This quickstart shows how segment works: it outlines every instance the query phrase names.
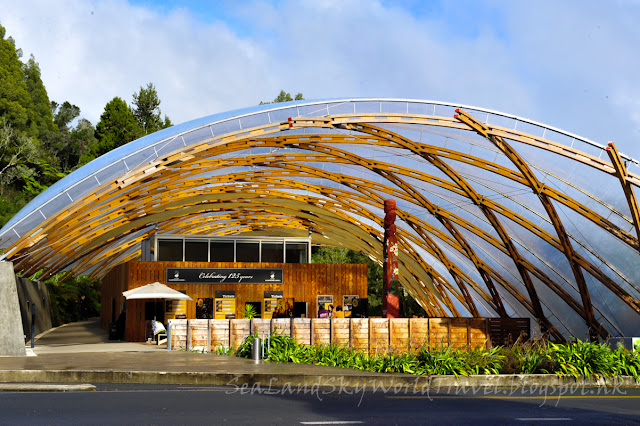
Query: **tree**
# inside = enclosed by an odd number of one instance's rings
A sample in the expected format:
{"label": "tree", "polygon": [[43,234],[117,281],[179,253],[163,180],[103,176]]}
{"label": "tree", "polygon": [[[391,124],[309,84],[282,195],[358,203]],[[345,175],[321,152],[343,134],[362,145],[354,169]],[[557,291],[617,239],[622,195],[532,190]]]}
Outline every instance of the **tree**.
{"label": "tree", "polygon": [[[294,99],[291,97],[290,93],[286,92],[282,89],[281,91],[277,97],[271,102],[260,102],[260,105],[274,103],[278,103],[282,102],[293,101]],[[295,95],[295,100],[303,100],[304,99],[302,93],[299,93]]]}
{"label": "tree", "polygon": [[95,130],[92,124],[87,120],[83,118],[79,119],[74,129],[72,123],[80,114],[80,108],[67,102],[60,105],[55,102],[51,102],[51,110],[53,114],[53,120],[57,129],[49,132],[43,138],[43,145],[51,157],[51,163],[61,170],[70,171],[90,161],[94,158],[91,151],[96,145]]}
{"label": "tree", "polygon": [[80,115],[80,108],[75,105],[73,105],[66,101],[61,105],[58,104],[53,100],[50,105],[50,109],[53,115],[53,120],[57,127],[60,132],[69,132],[72,121]]}
{"label": "tree", "polygon": [[134,116],[142,128],[142,133],[146,135],[171,126],[172,125],[170,120],[165,114],[164,121],[161,117],[161,111],[159,107],[161,102],[158,96],[156,89],[152,83],[148,83],[146,88],[141,87],[139,92],[133,94],[133,106],[132,111]]}
{"label": "tree", "polygon": [[[312,263],[356,264],[367,264],[368,298],[368,308],[370,316],[382,316],[383,269],[381,265],[371,259],[365,254],[359,251],[338,247],[320,246],[322,247],[314,247],[314,251],[312,254]],[[400,292],[400,316],[407,318],[417,315],[423,317],[427,316],[423,308],[403,288]]]}
{"label": "tree", "polygon": [[92,153],[96,157],[104,154],[116,148],[134,140],[142,136],[142,132],[138,123],[132,111],[123,99],[116,97],[109,101],[106,106],[96,127],[95,134],[97,141]]}
{"label": "tree", "polygon": [[16,131],[5,118],[0,118],[0,196],[4,193],[5,189],[14,183],[15,181],[36,175],[36,169],[29,164],[37,162],[40,156],[38,146],[35,140],[23,133]]}
{"label": "tree", "polygon": [[5,29],[0,24],[0,116],[5,117],[9,124],[15,129],[19,131],[26,131],[28,127],[29,114],[28,109],[31,99],[27,87],[25,78],[20,59],[22,52],[15,48],[15,43],[11,37],[5,40]]}
{"label": "tree", "polygon": [[41,135],[54,129],[53,117],[47,92],[41,79],[41,72],[38,64],[32,54],[26,65],[23,66],[24,75],[26,80],[26,85],[30,98],[31,102],[28,108],[28,124],[31,134]]}

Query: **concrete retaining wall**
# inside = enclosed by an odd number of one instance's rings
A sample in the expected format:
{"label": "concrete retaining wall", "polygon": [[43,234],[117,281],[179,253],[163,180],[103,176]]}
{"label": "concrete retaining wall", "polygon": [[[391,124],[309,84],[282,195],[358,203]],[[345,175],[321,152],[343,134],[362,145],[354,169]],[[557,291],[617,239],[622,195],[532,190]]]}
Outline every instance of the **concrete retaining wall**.
{"label": "concrete retaining wall", "polygon": [[36,308],[35,327],[35,334],[36,336],[52,328],[51,314],[49,293],[45,283],[25,279],[20,277],[16,277],[18,297],[20,304],[20,311],[22,318],[22,323],[27,342],[31,340],[31,305],[35,304]]}

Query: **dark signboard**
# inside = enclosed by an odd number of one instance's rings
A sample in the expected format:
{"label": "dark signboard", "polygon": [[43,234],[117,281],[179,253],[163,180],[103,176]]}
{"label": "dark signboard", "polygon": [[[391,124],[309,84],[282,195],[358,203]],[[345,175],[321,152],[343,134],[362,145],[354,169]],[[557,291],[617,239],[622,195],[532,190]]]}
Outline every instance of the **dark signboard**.
{"label": "dark signboard", "polygon": [[215,293],[215,298],[235,298],[235,291],[229,290],[216,290]]}
{"label": "dark signboard", "polygon": [[169,284],[231,284],[283,284],[283,269],[279,268],[170,268],[166,268],[166,282]]}
{"label": "dark signboard", "polygon": [[283,291],[264,291],[264,298],[283,298]]}

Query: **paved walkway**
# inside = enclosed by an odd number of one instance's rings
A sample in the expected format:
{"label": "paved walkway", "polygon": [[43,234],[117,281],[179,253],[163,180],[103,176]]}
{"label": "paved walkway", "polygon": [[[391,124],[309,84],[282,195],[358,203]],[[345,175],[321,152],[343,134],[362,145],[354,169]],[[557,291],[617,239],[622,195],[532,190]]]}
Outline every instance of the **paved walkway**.
{"label": "paved walkway", "polygon": [[276,378],[280,382],[296,380],[296,384],[312,382],[320,377],[341,377],[343,381],[349,377],[355,377],[359,382],[368,378],[385,377],[390,376],[348,369],[288,363],[272,363],[229,356],[166,350],[166,346],[134,342],[109,341],[107,332],[99,327],[99,319],[67,324],[42,334],[35,341],[34,356],[20,357],[0,357],[0,382],[121,382],[164,383],[237,384],[263,382],[268,383]]}
{"label": "paved walkway", "polygon": [[[569,386],[577,384],[573,378],[559,378],[554,375],[505,375],[461,377],[447,376],[418,377],[413,375],[372,373],[340,368],[290,363],[273,363],[266,361],[255,361],[237,357],[179,351],[169,351],[164,347],[150,344],[109,341],[107,332],[99,327],[98,319],[74,323],[51,330],[36,338],[34,356],[20,357],[0,357],[0,383],[130,383],[163,384],[226,385],[257,389],[267,389],[271,386],[295,388],[306,387],[330,387],[337,388],[343,386],[398,388],[406,387],[414,389],[457,387],[498,387],[515,388],[529,386]],[[607,381],[608,385],[639,386],[631,377]],[[600,386],[604,383],[594,380],[580,382],[587,386]],[[0,391],[8,388],[0,386]]]}

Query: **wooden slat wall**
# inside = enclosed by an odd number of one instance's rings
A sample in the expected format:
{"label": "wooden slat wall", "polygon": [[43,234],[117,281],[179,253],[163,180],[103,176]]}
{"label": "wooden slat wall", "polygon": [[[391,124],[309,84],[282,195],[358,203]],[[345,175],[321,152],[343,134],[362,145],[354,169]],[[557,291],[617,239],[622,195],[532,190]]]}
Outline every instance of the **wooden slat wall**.
{"label": "wooden slat wall", "polygon": [[408,325],[409,329],[410,338],[409,339],[410,343],[410,347],[412,351],[416,351],[423,346],[431,344],[430,337],[430,332],[429,328],[431,319],[426,320],[418,318],[411,318]]}
{"label": "wooden slat wall", "polygon": [[[111,320],[111,297],[116,298],[117,318],[124,300],[121,292],[155,282],[166,283],[166,267],[237,268],[283,268],[284,284],[167,284],[172,288],[185,291],[194,301],[187,301],[187,318],[195,318],[196,302],[198,298],[215,298],[215,290],[236,290],[236,318],[240,318],[246,302],[262,302],[265,290],[282,290],[285,298],[293,298],[297,302],[308,302],[309,317],[316,317],[316,295],[334,295],[334,305],[341,304],[343,295],[357,294],[362,297],[367,297],[367,278],[366,265],[326,264],[237,263],[173,262],[131,261],[112,269],[103,280],[102,313],[102,326],[105,330]],[[144,325],[145,300],[131,300],[127,306],[126,341],[142,341],[146,339]]]}
{"label": "wooden slat wall", "polygon": [[403,353],[409,351],[409,318],[398,318],[396,319],[391,319],[389,324],[390,330],[389,334],[390,338],[390,351],[395,352]]}
{"label": "wooden slat wall", "polygon": [[302,318],[296,318],[292,323],[292,337],[297,344],[303,344],[307,345],[311,344],[311,325],[312,319],[308,318],[300,319]]}
{"label": "wooden slat wall", "polygon": [[450,326],[450,318],[429,318],[429,345],[436,347],[445,348],[449,346],[450,338],[449,332]]}
{"label": "wooden slat wall", "polygon": [[292,319],[288,318],[279,318],[271,320],[271,333],[279,335],[291,336]]}
{"label": "wooden slat wall", "polygon": [[[328,319],[319,319],[297,318],[295,319],[248,319],[228,320],[223,319],[201,320],[172,320],[173,348],[190,350],[194,349],[199,350],[206,346],[206,334],[208,329],[210,334],[210,352],[219,346],[237,348],[250,333],[266,338],[270,331],[282,335],[290,335],[299,344],[311,344],[311,334],[314,344],[333,344],[347,346],[373,354],[381,354],[389,352],[404,353],[417,350],[424,346],[462,348],[489,347],[492,337],[488,333],[490,319],[466,318],[439,318],[385,319],[378,318]],[[505,330],[499,330],[499,323],[495,323],[491,326],[502,336]],[[515,326],[513,321],[506,321],[507,332]]]}
{"label": "wooden slat wall", "polygon": [[[128,269],[126,263],[115,267],[102,279],[101,310],[101,327],[108,330],[108,325],[113,319],[117,319],[122,310],[122,306],[125,299],[122,292],[127,290],[128,276]],[[115,300],[116,310],[112,317],[112,300]]]}
{"label": "wooden slat wall", "polygon": [[365,318],[353,318],[346,321],[350,321],[350,325],[351,331],[350,330],[351,338],[350,343],[351,347],[357,350],[367,351],[369,346],[369,320]]}
{"label": "wooden slat wall", "polygon": [[332,335],[331,336],[331,343],[336,344],[342,346],[350,346],[351,337],[350,320],[343,318],[341,319],[337,319],[331,320],[332,327],[331,328]]}
{"label": "wooden slat wall", "polygon": [[369,318],[370,336],[370,349],[371,353],[383,353],[388,350],[389,342],[389,330],[388,326],[389,322],[389,319],[383,318]]}

